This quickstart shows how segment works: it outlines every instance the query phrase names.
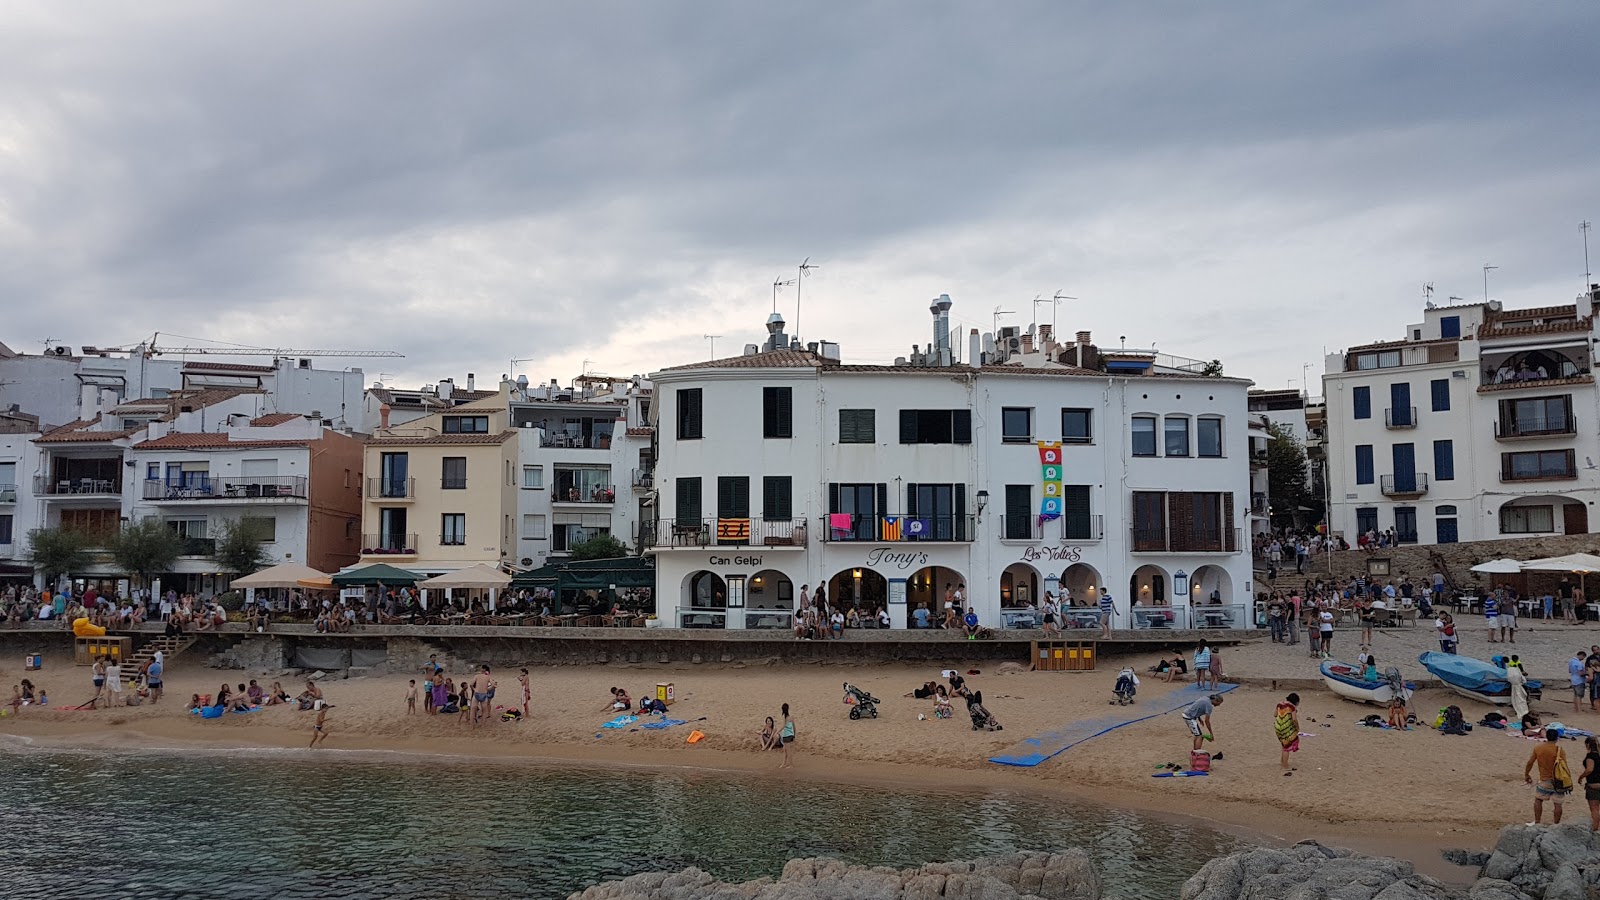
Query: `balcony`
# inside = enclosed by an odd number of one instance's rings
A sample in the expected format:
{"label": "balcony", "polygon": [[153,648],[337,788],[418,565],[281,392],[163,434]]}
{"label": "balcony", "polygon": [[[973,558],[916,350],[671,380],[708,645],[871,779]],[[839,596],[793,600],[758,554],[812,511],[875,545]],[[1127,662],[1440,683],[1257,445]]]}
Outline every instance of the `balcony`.
{"label": "balcony", "polygon": [[551,431],[542,433],[539,444],[543,448],[576,449],[593,449],[604,450],[610,448],[613,434],[609,431],[599,432],[588,435],[564,431]]}
{"label": "balcony", "polygon": [[640,491],[648,491],[654,489],[654,472],[653,468],[636,468],[632,470],[631,484],[633,488]]}
{"label": "balcony", "polygon": [[1573,479],[1577,477],[1575,462],[1575,451],[1569,450],[1522,452],[1501,454],[1501,481],[1508,482]]}
{"label": "balcony", "polygon": [[413,556],[417,555],[418,539],[417,534],[393,534],[371,535],[363,535],[361,555],[366,556],[395,555],[400,556]]}
{"label": "balcony", "polygon": [[1041,524],[1037,517],[1029,515],[1025,520],[1015,520],[1002,516],[1000,522],[1001,540],[1010,542],[1055,540],[1059,533],[1059,540],[1085,542],[1103,540],[1104,534],[1103,516],[1065,516]]}
{"label": "balcony", "polygon": [[610,504],[615,502],[615,492],[613,486],[606,484],[596,484],[585,486],[572,485],[566,486],[558,486],[551,496],[551,503],[591,504]]}
{"label": "balcony", "polygon": [[142,496],[144,500],[155,502],[221,501],[230,502],[253,500],[304,500],[308,497],[306,476],[260,476],[239,478],[207,478],[176,483],[170,483],[156,479],[143,481]]}
{"label": "balcony", "polygon": [[0,505],[16,504],[17,500],[17,486],[13,484],[0,484]]}
{"label": "balcony", "polygon": [[976,540],[976,521],[973,515],[917,516],[912,515],[892,516],[879,516],[848,514],[829,515],[819,522],[824,542],[970,542]]}
{"label": "balcony", "polygon": [[186,557],[212,557],[215,553],[215,540],[210,538],[183,537],[180,555]]}
{"label": "balcony", "polygon": [[415,499],[415,478],[380,477],[366,478],[366,498],[371,499],[400,500],[410,500]]}
{"label": "balcony", "polygon": [[635,535],[638,547],[681,547],[696,548],[716,546],[735,547],[804,548],[808,542],[807,522],[803,519],[762,519],[756,518],[716,519],[678,518],[639,523]]}
{"label": "balcony", "polygon": [[1564,437],[1576,435],[1576,418],[1570,414],[1565,416],[1554,416],[1543,418],[1533,418],[1526,421],[1497,421],[1495,427],[1495,438],[1500,441],[1513,441],[1521,439]]}
{"label": "balcony", "polygon": [[122,489],[121,478],[77,477],[64,477],[52,478],[45,476],[34,476],[34,493],[39,496],[55,497],[72,496],[95,497],[105,497],[120,496]]}
{"label": "balcony", "polygon": [[1239,553],[1241,545],[1241,530],[1237,528],[1206,528],[1193,526],[1169,529],[1158,525],[1152,527],[1135,525],[1130,528],[1131,549],[1133,553]]}
{"label": "balcony", "polygon": [[1394,407],[1385,409],[1385,426],[1390,430],[1416,428],[1418,422],[1417,407]]}
{"label": "balcony", "polygon": [[1387,496],[1420,496],[1427,493],[1429,488],[1427,475],[1422,473],[1400,473],[1391,475],[1383,475],[1380,479],[1380,487],[1381,493]]}

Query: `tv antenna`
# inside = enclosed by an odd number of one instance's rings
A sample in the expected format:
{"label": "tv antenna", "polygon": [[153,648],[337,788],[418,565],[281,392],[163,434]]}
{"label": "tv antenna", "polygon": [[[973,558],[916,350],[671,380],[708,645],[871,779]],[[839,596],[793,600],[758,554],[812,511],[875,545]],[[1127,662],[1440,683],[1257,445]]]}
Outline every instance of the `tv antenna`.
{"label": "tv antenna", "polygon": [[1590,270],[1588,236],[1592,226],[1588,220],[1582,220],[1579,226],[1583,241],[1585,266],[1584,291],[1588,291],[1592,282],[1592,274]]}
{"label": "tv antenna", "polygon": [[998,321],[1001,316],[1014,314],[1014,311],[1005,310],[998,306],[993,311],[992,323],[993,333],[998,341],[999,330]]}
{"label": "tv antenna", "polygon": [[510,360],[510,374],[511,380],[515,381],[515,368],[518,363],[532,361],[533,361],[537,358],[514,358]]}
{"label": "tv antenna", "polygon": [[715,339],[722,337],[722,335],[704,334],[703,338],[709,342],[711,359],[716,359],[714,346],[715,346]]}
{"label": "tv antenna", "polygon": [[[1058,290],[1052,297],[1052,301],[1054,305],[1052,320],[1052,331],[1056,332],[1056,319],[1059,309],[1059,303],[1063,300],[1077,300],[1078,298],[1066,295],[1062,291]],[[1056,340],[1060,340],[1059,334],[1056,334]]]}
{"label": "tv antenna", "polygon": [[821,267],[809,263],[809,256],[797,267],[798,271],[797,277],[794,282],[796,289],[796,310],[794,334],[796,338],[800,337],[800,322],[802,281],[810,271]]}
{"label": "tv antenna", "polygon": [[1489,272],[1499,268],[1498,266],[1486,264],[1482,267],[1483,273],[1483,282],[1484,302],[1487,304],[1489,300],[1488,291],[1488,282]]}
{"label": "tv antenna", "polygon": [[1428,308],[1434,308],[1431,299],[1434,292],[1434,285],[1431,281],[1423,284],[1422,290],[1424,295],[1425,305]]}
{"label": "tv antenna", "polygon": [[772,311],[775,315],[777,311],[777,299],[780,288],[796,284],[796,280],[786,280],[777,279],[773,282],[772,305]]}

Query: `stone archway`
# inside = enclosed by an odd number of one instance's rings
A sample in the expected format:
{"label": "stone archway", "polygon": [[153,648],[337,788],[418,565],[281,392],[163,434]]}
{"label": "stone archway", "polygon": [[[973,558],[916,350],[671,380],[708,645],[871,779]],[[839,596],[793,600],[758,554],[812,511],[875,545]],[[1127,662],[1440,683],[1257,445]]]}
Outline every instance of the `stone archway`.
{"label": "stone archway", "polygon": [[1147,563],[1135,570],[1130,578],[1129,599],[1130,606],[1171,606],[1170,576],[1162,567]]}
{"label": "stone archway", "polygon": [[1097,607],[1100,599],[1100,590],[1103,585],[1100,573],[1091,565],[1079,562],[1067,567],[1058,580],[1064,596],[1069,596],[1073,605],[1088,607]]}
{"label": "stone archway", "polygon": [[1001,609],[1023,608],[1031,605],[1037,606],[1043,598],[1042,578],[1037,569],[1027,563],[1017,562],[1006,567],[1001,574],[999,588]]}
{"label": "stone archway", "polygon": [[684,584],[683,606],[687,608],[710,609],[726,609],[726,583],[720,575],[706,570],[699,570],[686,576]]}
{"label": "stone archway", "polygon": [[925,604],[930,616],[930,621],[936,624],[943,621],[944,613],[943,609],[946,590],[962,589],[967,596],[967,603],[971,602],[970,592],[965,586],[965,577],[953,569],[937,566],[927,566],[912,573],[907,583],[907,609],[913,614],[920,604]]}
{"label": "stone archway", "polygon": [[888,581],[883,575],[869,568],[843,569],[827,581],[827,596],[830,607],[846,611],[854,607],[864,616],[886,606],[888,601]]}
{"label": "stone archway", "polygon": [[1231,576],[1226,569],[1216,565],[1205,565],[1196,569],[1189,579],[1190,606],[1215,605],[1225,605],[1239,602],[1235,595]]}

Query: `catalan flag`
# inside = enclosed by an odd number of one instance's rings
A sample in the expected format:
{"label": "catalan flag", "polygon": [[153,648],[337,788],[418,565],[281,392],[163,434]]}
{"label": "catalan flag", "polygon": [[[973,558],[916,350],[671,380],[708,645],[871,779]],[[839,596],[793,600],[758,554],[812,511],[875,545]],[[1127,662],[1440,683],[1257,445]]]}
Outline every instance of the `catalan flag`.
{"label": "catalan flag", "polygon": [[902,522],[901,517],[895,516],[886,516],[882,519],[881,534],[881,539],[885,541],[900,541],[902,538]]}

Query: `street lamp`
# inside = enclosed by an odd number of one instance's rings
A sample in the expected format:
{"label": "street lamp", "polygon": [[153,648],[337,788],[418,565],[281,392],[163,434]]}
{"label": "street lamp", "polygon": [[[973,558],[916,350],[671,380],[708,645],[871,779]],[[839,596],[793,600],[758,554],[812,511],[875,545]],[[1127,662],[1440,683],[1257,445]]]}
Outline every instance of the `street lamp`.
{"label": "street lamp", "polygon": [[978,521],[981,523],[982,515],[989,501],[989,492],[985,489],[978,491],[976,497]]}

